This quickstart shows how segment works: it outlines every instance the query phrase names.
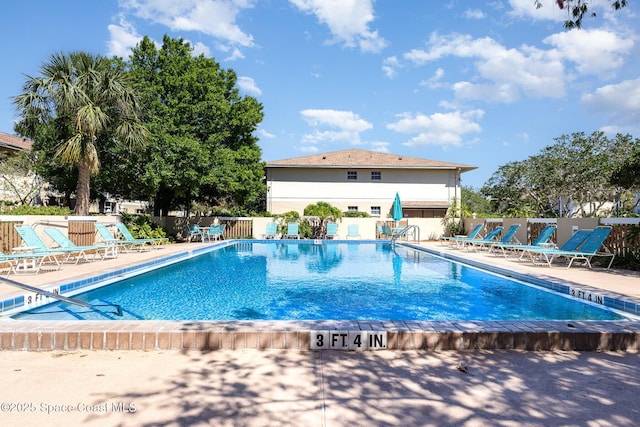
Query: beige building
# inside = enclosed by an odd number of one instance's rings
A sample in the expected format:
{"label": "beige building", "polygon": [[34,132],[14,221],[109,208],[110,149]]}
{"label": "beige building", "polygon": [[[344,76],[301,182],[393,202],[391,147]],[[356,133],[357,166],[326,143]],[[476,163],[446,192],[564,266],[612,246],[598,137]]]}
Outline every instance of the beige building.
{"label": "beige building", "polygon": [[444,216],[453,199],[460,199],[460,174],[477,168],[473,166],[356,149],[345,150],[275,161],[266,163],[267,197],[267,211],[276,214],[292,211],[302,212],[307,205],[323,201],[337,207],[342,211],[360,211],[383,219],[390,216],[396,192],[400,195],[404,218],[436,218]]}
{"label": "beige building", "polygon": [[18,136],[0,132],[0,155],[10,155],[15,154],[23,150],[30,150],[32,145],[32,141],[28,139]]}

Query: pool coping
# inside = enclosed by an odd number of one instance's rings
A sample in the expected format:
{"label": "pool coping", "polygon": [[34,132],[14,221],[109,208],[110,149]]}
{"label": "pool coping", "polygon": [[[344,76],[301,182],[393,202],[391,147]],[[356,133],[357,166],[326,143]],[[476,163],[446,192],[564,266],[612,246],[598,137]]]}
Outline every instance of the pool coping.
{"label": "pool coping", "polygon": [[[640,322],[629,320],[601,321],[340,321],[168,321],[147,320],[62,321],[0,319],[0,350],[44,351],[59,350],[208,350],[282,349],[304,351],[313,348],[312,337],[319,333],[349,332],[354,334],[385,333],[385,344],[377,349],[442,351],[446,350],[627,351],[635,352],[640,350]],[[100,278],[118,280],[122,275],[189,258],[237,241],[228,241],[171,255],[66,284],[65,292],[82,291]],[[525,280],[562,293],[569,285],[516,272],[416,245],[401,243],[409,247],[521,280]],[[623,311],[633,308],[635,314],[640,313],[640,304],[636,301],[628,301],[617,296],[606,295],[608,306]],[[353,347],[334,346],[329,349],[355,350]],[[337,240],[335,242],[363,243],[369,241]],[[252,239],[251,243],[264,241]],[[378,244],[385,241],[373,240]]]}

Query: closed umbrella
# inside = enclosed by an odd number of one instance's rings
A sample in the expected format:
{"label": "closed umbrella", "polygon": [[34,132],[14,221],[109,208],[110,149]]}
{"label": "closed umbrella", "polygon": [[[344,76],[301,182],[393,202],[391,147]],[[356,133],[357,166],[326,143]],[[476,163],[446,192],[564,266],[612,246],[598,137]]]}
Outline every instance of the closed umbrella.
{"label": "closed umbrella", "polygon": [[399,195],[400,194],[396,193],[395,198],[393,205],[393,208],[392,217],[395,221],[399,221],[402,220],[403,216],[402,210],[402,206]]}

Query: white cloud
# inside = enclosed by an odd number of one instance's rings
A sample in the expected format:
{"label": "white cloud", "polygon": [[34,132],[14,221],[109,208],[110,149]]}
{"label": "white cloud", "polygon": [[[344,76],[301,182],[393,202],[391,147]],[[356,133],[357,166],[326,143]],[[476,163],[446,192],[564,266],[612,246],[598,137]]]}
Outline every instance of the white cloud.
{"label": "white cloud", "polygon": [[442,68],[438,68],[435,72],[433,76],[428,79],[424,80],[419,83],[420,86],[425,86],[431,89],[436,89],[443,86],[443,83],[441,82],[442,76],[443,78],[445,73]]}
{"label": "white cloud", "polygon": [[248,0],[183,0],[179,1],[157,0],[129,0],[120,2],[120,6],[125,10],[131,10],[137,16],[143,19],[166,26],[174,31],[193,31],[209,35],[223,42],[234,46],[249,47],[253,46],[253,38],[250,34],[246,34],[236,23],[236,19],[241,10],[253,7],[253,2]]}
{"label": "white cloud", "polygon": [[119,24],[111,24],[107,27],[111,38],[107,43],[107,56],[118,56],[126,59],[130,56],[132,48],[136,46],[138,42],[142,39],[142,36],[138,34],[132,24],[127,21],[124,17],[118,16]]}
{"label": "white cloud", "polygon": [[271,139],[275,138],[275,135],[270,133],[264,129],[263,128],[259,128],[257,131],[257,134],[261,137],[267,139]]}
{"label": "white cloud", "polygon": [[465,10],[464,15],[467,19],[484,19],[485,15],[481,10],[477,9],[469,9]]}
{"label": "white cloud", "polygon": [[561,56],[577,64],[578,71],[583,74],[602,74],[621,67],[624,62],[624,56],[628,55],[634,45],[634,40],[629,38],[623,39],[611,31],[599,30],[578,29],[554,34],[544,39],[543,42],[552,46],[559,52]]}
{"label": "white cloud", "polygon": [[305,134],[302,138],[302,143],[314,145],[324,143],[347,143],[351,145],[362,145],[363,143],[360,137],[360,133],[369,129],[374,128],[372,124],[362,119],[355,113],[349,111],[310,109],[300,111],[301,116],[313,129],[312,133]]}
{"label": "white cloud", "polygon": [[397,74],[397,69],[402,67],[398,60],[397,56],[392,56],[384,59],[382,69],[387,78],[394,78]]}
{"label": "white cloud", "polygon": [[327,25],[334,38],[334,42],[342,43],[347,47],[358,47],[364,52],[379,52],[387,45],[387,41],[378,34],[377,30],[370,30],[369,25],[374,19],[372,0],[288,0],[303,13],[315,15],[319,22]]}
{"label": "white cloud", "polygon": [[460,146],[464,140],[464,136],[470,133],[480,133],[482,129],[478,122],[484,116],[484,111],[480,110],[465,111],[467,112],[458,111],[447,113],[435,113],[429,116],[419,113],[415,114],[405,113],[398,115],[398,121],[387,125],[387,128],[396,132],[406,134],[417,134],[402,145],[413,147],[427,145]]}
{"label": "white cloud", "polygon": [[624,124],[636,124],[640,119],[640,78],[633,80],[628,80],[615,84],[608,85],[598,88],[595,92],[583,95],[581,101],[591,112],[608,115],[612,117],[617,121]]}
{"label": "white cloud", "polygon": [[491,102],[514,102],[523,94],[533,97],[561,97],[565,94],[564,81],[565,77],[564,68],[559,52],[555,50],[544,51],[531,46],[523,46],[518,49],[508,49],[489,37],[474,39],[470,35],[454,34],[446,36],[432,34],[429,40],[427,49],[413,49],[404,54],[404,58],[418,65],[437,60],[449,56],[476,60],[475,65],[480,76],[485,81],[461,81],[453,85],[457,97],[464,99],[479,99]]}
{"label": "white cloud", "polygon": [[195,56],[203,55],[206,57],[211,57],[211,52],[208,46],[207,46],[200,42],[196,42],[198,43],[193,44],[193,50],[192,54]]}
{"label": "white cloud", "polygon": [[238,87],[248,93],[255,95],[260,95],[263,93],[260,89],[255,83],[254,79],[250,77],[242,76],[237,79],[237,83]]}
{"label": "white cloud", "polygon": [[373,141],[375,142],[370,142],[368,143],[371,149],[371,150],[384,153],[390,153],[389,149],[390,143],[381,141]]}
{"label": "white cloud", "polygon": [[[508,14],[517,17],[530,18],[534,20],[544,20],[563,21],[568,19],[569,17],[566,9],[562,10],[558,7],[555,0],[539,0],[543,7],[537,8],[535,7],[534,0],[509,0],[509,3],[512,9]],[[588,7],[592,7],[590,3]]]}
{"label": "white cloud", "polygon": [[373,125],[362,119],[356,114],[352,112],[326,109],[309,109],[301,111],[302,118],[310,125],[314,127],[325,126],[337,128],[353,132],[361,132],[372,128]]}
{"label": "white cloud", "polygon": [[[119,16],[119,24],[110,24],[108,28],[110,35],[110,39],[107,43],[108,48],[107,53],[108,56],[119,56],[126,59],[131,55],[132,49],[141,41],[143,37],[139,35],[133,25],[121,16]],[[200,42],[193,44],[188,40],[184,40],[193,46],[192,56],[196,56],[202,54],[206,57],[211,57],[211,52],[208,46]],[[156,41],[152,40],[158,50],[162,45]]]}

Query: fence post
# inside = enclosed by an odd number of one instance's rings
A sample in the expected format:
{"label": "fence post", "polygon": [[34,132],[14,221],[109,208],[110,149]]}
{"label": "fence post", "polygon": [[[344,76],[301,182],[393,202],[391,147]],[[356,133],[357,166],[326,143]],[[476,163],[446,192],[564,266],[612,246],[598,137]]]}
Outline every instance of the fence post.
{"label": "fence post", "polygon": [[96,220],[89,217],[80,217],[74,218],[68,217],[68,238],[74,243],[79,246],[89,246],[94,244],[96,231],[94,224]]}

